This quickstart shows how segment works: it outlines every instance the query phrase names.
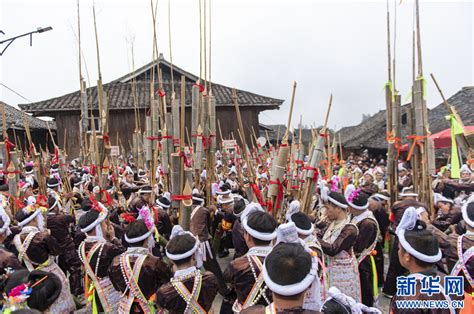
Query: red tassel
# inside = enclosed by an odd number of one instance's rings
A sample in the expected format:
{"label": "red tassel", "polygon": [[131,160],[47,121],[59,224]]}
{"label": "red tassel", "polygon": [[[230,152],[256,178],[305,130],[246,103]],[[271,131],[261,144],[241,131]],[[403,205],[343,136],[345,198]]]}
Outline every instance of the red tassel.
{"label": "red tassel", "polygon": [[44,195],[40,194],[39,194],[36,201],[37,204],[43,207],[48,207],[48,204],[47,199]]}
{"label": "red tassel", "polygon": [[262,200],[262,197],[261,192],[255,183],[253,183],[252,185],[251,183],[251,187],[253,191],[253,192],[257,198],[260,204],[263,206],[265,205]]}
{"label": "red tassel", "polygon": [[4,140],[6,149],[7,158],[7,164],[4,166],[7,167],[10,162],[10,153],[11,149],[15,148],[15,145],[11,142],[5,136]]}
{"label": "red tassel", "polygon": [[95,165],[91,165],[90,169],[90,173],[93,177],[94,176],[96,175],[95,171],[96,167]]}
{"label": "red tassel", "polygon": [[157,92],[160,97],[164,97],[166,94],[163,90],[159,89]]}
{"label": "red tassel", "polygon": [[199,88],[200,93],[203,93],[205,90],[204,86],[200,84],[196,83],[193,85],[196,86]]}
{"label": "red tassel", "polygon": [[102,137],[106,145],[109,145],[109,136],[107,135],[103,135]]}
{"label": "red tassel", "polygon": [[190,168],[191,166],[191,160],[190,160],[186,157],[185,153],[181,151],[179,155],[180,157],[184,158],[184,163],[186,166],[186,167]]}

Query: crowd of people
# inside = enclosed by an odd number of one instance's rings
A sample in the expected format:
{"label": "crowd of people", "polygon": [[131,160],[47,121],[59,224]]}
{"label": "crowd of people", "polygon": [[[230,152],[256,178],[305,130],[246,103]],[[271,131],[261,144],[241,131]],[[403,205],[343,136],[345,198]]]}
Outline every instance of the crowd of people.
{"label": "crowd of people", "polygon": [[[270,211],[268,192],[271,174],[271,161],[254,168],[258,198],[248,199],[245,186],[250,182],[245,164],[238,172],[234,160],[224,160],[216,153],[215,175],[200,174],[200,182],[193,189],[189,231],[178,224],[180,211],[171,206],[176,199],[164,187],[160,166],[156,172],[138,169],[132,159],[121,165],[118,179],[111,171],[109,186],[100,189],[96,173],[76,159],[68,165],[66,173],[61,173],[57,164],[50,165],[45,196],[39,193],[39,183],[32,163],[25,164],[18,183],[19,198],[9,194],[8,173],[0,173],[0,265],[2,304],[4,313],[26,312],[70,313],[76,311],[88,313],[206,313],[212,310],[225,313],[381,313],[379,301],[382,297],[390,298],[390,313],[448,313],[459,309],[408,310],[397,307],[400,300],[463,300],[472,303],[474,267],[474,176],[468,165],[461,167],[461,179],[452,179],[449,167],[442,167],[433,180],[433,209],[421,203],[415,190],[409,165],[400,162],[398,169],[398,198],[394,201],[387,189],[387,172],[384,160],[371,158],[365,153],[353,155],[334,164],[332,176],[318,178],[318,183],[309,210],[303,208],[294,193],[285,193],[282,219]],[[451,295],[442,288],[447,275],[464,277],[462,295]],[[422,282],[424,277],[441,278],[434,282],[435,293],[424,295]],[[415,278],[414,292],[408,295],[401,295],[402,279]],[[215,176],[210,196],[206,195],[205,182]],[[218,260],[226,257],[232,261],[222,269]],[[212,306],[218,293],[223,298],[221,304]]]}

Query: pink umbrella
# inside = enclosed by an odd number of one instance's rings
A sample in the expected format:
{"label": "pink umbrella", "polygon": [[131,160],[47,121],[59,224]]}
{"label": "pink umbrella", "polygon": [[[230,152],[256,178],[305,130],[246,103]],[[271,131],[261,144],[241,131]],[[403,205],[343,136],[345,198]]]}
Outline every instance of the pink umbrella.
{"label": "pink umbrella", "polygon": [[[451,138],[451,128],[447,129],[431,135],[430,138],[434,140],[434,144],[435,148],[450,148],[452,143]],[[464,126],[465,133],[466,132],[470,132],[474,131],[474,126]]]}

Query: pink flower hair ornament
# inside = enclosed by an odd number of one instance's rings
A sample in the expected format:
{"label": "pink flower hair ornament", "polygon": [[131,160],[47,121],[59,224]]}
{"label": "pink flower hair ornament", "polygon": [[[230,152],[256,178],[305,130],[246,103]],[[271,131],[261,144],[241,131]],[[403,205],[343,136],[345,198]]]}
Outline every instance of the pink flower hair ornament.
{"label": "pink flower hair ornament", "polygon": [[48,275],[45,275],[44,277],[32,284],[31,282],[21,284],[11,289],[7,296],[8,297],[4,297],[6,301],[4,305],[3,312],[6,313],[10,313],[18,309],[25,308],[26,306],[26,300],[30,297],[33,288],[41,283],[46,279],[47,279]]}
{"label": "pink flower hair ornament", "polygon": [[361,189],[356,189],[349,195],[348,200],[351,204],[352,203],[354,199],[358,198],[359,195],[361,191]]}
{"label": "pink flower hair ornament", "polygon": [[4,296],[6,302],[5,303],[4,312],[7,313],[11,310],[15,310],[23,308],[26,306],[26,300],[30,297],[32,290],[33,289],[27,285],[29,284],[25,284],[23,283],[19,285],[10,290],[6,298]]}
{"label": "pink flower hair ornament", "polygon": [[143,220],[148,230],[150,230],[154,227],[154,223],[150,216],[150,210],[147,206],[143,206],[143,207],[139,209],[139,215]]}
{"label": "pink flower hair ornament", "polygon": [[33,290],[23,283],[15,287],[8,293],[8,297],[15,297],[23,295],[28,295],[28,297],[31,293],[31,291]]}
{"label": "pink flower hair ornament", "polygon": [[331,181],[331,191],[334,192],[338,191],[339,187],[339,177],[335,176],[337,177],[334,177]]}

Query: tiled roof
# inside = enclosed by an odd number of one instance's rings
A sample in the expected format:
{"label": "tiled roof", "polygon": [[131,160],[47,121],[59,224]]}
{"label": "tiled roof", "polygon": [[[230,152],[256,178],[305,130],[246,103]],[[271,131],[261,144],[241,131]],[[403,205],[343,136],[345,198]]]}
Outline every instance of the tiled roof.
{"label": "tiled roof", "polygon": [[[108,96],[110,110],[125,109],[133,109],[134,105],[132,89],[132,79],[136,76],[136,92],[138,103],[138,108],[149,108],[150,82],[147,78],[147,74],[156,69],[156,63],[150,63],[136,71],[104,85],[104,90]],[[19,104],[21,109],[36,115],[46,112],[74,110],[80,110],[80,92],[76,91],[65,95],[38,102],[27,104]],[[278,109],[283,102],[283,100],[268,97],[241,90],[237,90],[238,101],[240,106],[259,106],[259,110]],[[179,68],[174,66],[173,71],[175,74],[175,89],[176,97],[179,98],[180,92],[180,82],[177,82],[182,74],[186,77],[186,105],[190,107],[192,94],[191,93],[192,87],[197,77]],[[232,97],[232,88],[218,84],[212,83],[212,92],[216,99],[216,106],[233,106]],[[98,108],[97,95],[97,87],[92,87],[87,89],[89,101],[89,107],[92,102],[94,108]],[[171,95],[171,87],[169,77],[164,75],[163,86],[167,95]],[[163,72],[170,71],[170,64],[166,61],[160,58],[160,67]],[[166,96],[167,100],[169,105],[170,96]]]}
{"label": "tiled roof", "polygon": [[[80,110],[80,92],[78,91],[66,95],[35,103],[18,105],[25,111],[34,113],[41,112],[61,111],[72,110]],[[104,90],[108,96],[110,110],[119,109],[134,109],[134,100],[132,89],[132,83],[117,83],[109,83],[104,85]],[[243,91],[237,91],[238,100],[239,106],[255,106],[264,107],[261,109],[275,109],[279,107],[283,101]],[[212,84],[212,92],[216,99],[216,106],[233,106],[232,97],[232,89],[228,87],[216,84]],[[139,82],[136,82],[136,92],[138,103],[138,108],[148,108],[149,104],[150,86],[150,82]],[[98,108],[97,95],[97,87],[87,89],[89,102],[94,104],[94,108]],[[191,106],[192,89],[193,83],[186,82],[186,105]],[[171,94],[170,81],[164,81],[163,86],[167,95]],[[179,98],[180,92],[180,85],[175,83],[175,93]],[[168,105],[170,100],[167,96]]]}
{"label": "tiled roof", "polygon": [[[281,141],[286,132],[286,125],[280,124],[271,125],[259,124],[260,132],[260,136],[266,137],[267,133],[270,141],[277,141],[278,139]],[[305,144],[312,142],[312,129],[302,128],[301,132],[302,136],[302,142]],[[299,128],[294,128],[294,137],[295,141],[298,141],[299,134],[300,132]],[[289,140],[291,141],[292,137],[290,135]],[[316,130],[319,131],[319,128]]]}
{"label": "tiled roof", "polygon": [[[457,112],[465,125],[474,125],[474,85],[469,87],[465,87],[452,96],[448,99],[448,103],[454,106]],[[429,111],[429,115],[430,131],[434,133],[438,132],[450,127],[450,123],[444,117],[449,114],[447,109],[444,104],[441,104]]]}
{"label": "tiled roof", "polygon": [[[380,110],[380,111],[358,125],[342,128],[338,133],[340,134],[343,146],[347,148],[360,148],[387,149],[386,132],[386,110]],[[474,125],[474,87],[464,87],[459,91],[448,99],[448,103],[454,106],[457,112],[465,125]],[[443,102],[432,109],[428,110],[430,132],[433,134],[449,128],[451,124],[444,118],[449,113]],[[410,132],[408,128],[408,123],[401,126],[401,138],[403,143],[407,142],[406,137]],[[402,115],[408,111],[409,104],[402,106],[401,111]]]}
{"label": "tiled roof", "polygon": [[[23,112],[5,103],[0,101],[0,104],[4,104],[5,108],[7,127],[7,129],[12,128],[24,130],[23,116]],[[27,119],[30,130],[41,129],[47,129],[48,125],[46,121],[36,118],[26,114]],[[53,121],[49,121],[49,126],[52,130],[56,130],[56,123]],[[0,112],[0,129],[3,128],[3,120]]]}

